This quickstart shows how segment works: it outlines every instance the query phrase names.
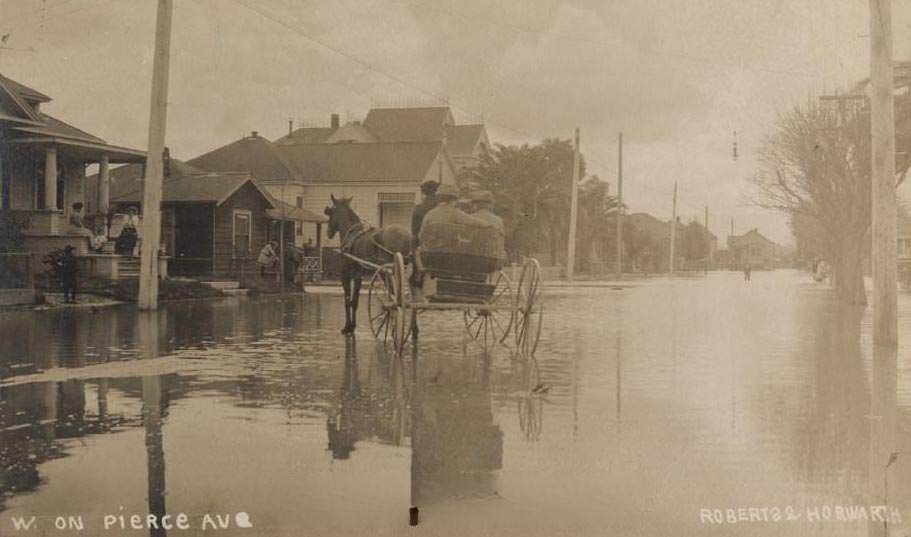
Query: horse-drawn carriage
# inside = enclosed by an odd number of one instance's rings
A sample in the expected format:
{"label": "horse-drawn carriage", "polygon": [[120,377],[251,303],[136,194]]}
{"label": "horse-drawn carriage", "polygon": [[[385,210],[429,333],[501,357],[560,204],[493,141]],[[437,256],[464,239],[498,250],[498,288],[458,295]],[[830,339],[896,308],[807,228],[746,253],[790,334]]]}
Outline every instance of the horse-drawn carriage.
{"label": "horse-drawn carriage", "polygon": [[[355,324],[361,272],[371,273],[368,288],[368,313],[372,333],[378,338],[392,343],[399,352],[417,329],[416,315],[428,311],[461,311],[469,336],[488,350],[498,343],[506,344],[511,335],[518,350],[530,354],[535,352],[540,335],[543,307],[540,301],[540,264],[531,257],[521,265],[516,282],[504,270],[505,261],[504,238],[501,232],[493,228],[451,222],[425,223],[421,235],[422,245],[411,254],[411,239],[407,232],[391,226],[381,229],[372,228],[363,223],[350,208],[350,199],[333,199],[333,205],[325,210],[330,217],[329,234],[340,233],[343,239],[339,253],[348,260],[348,267],[343,266],[342,282],[346,295],[346,334],[352,333]],[[411,262],[406,265],[406,254]]]}
{"label": "horse-drawn carriage", "polygon": [[[394,253],[391,262],[378,265],[343,252],[347,257],[372,268],[373,273],[368,286],[368,312],[372,333],[379,339],[392,342],[396,349],[401,349],[411,336],[411,316],[424,311],[462,311],[464,324],[469,336],[486,349],[507,341],[511,335],[517,348],[530,353],[535,351],[540,335],[543,307],[540,303],[540,266],[536,259],[528,259],[521,267],[517,283],[506,272],[502,235],[491,228],[484,228],[452,223],[428,226],[424,234],[424,242],[407,269],[402,253]],[[413,278],[408,269],[418,271],[419,277]]]}

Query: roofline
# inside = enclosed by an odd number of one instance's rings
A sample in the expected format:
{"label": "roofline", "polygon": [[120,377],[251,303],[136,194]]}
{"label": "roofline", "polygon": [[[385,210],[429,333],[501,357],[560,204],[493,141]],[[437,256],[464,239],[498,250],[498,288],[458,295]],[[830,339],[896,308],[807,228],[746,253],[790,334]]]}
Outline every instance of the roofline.
{"label": "roofline", "polygon": [[[240,183],[233,189],[226,194],[220,199],[216,201],[216,207],[222,205],[249,182],[253,184],[256,189],[266,200],[270,207],[274,209],[276,208],[272,198],[253,178],[250,174],[246,174],[246,180]],[[192,175],[188,177],[193,177]]]}
{"label": "roofline", "polygon": [[262,181],[263,184],[269,186],[276,186],[284,184],[291,184],[304,187],[313,186],[333,186],[337,185],[356,186],[369,186],[379,184],[394,186],[402,186],[419,188],[420,184],[421,179],[407,180],[398,179],[390,180],[367,180],[345,181],[335,180],[319,181],[299,181],[292,183],[286,183],[279,181],[274,182],[266,181]]}
{"label": "roofline", "polygon": [[26,125],[40,127],[45,125],[41,122],[8,116],[4,118],[0,118],[0,122],[7,121],[13,123],[21,123]]}
{"label": "roofline", "polygon": [[92,142],[75,139],[55,137],[41,137],[37,138],[31,137],[29,138],[19,138],[7,140],[7,144],[55,144],[59,145],[80,147],[88,149],[94,149],[111,153],[119,153],[128,160],[111,161],[115,163],[135,163],[140,162],[146,158],[146,152],[102,143]]}
{"label": "roofline", "polygon": [[23,100],[19,94],[8,87],[5,82],[4,78],[0,78],[0,87],[11,97],[15,104],[21,108],[32,120],[41,122],[41,119],[28,103],[22,103]]}
{"label": "roofline", "polygon": [[428,110],[447,109],[451,110],[451,105],[435,105],[433,106],[418,106],[414,107],[408,106],[371,106],[370,110],[368,110],[368,114],[373,110]]}

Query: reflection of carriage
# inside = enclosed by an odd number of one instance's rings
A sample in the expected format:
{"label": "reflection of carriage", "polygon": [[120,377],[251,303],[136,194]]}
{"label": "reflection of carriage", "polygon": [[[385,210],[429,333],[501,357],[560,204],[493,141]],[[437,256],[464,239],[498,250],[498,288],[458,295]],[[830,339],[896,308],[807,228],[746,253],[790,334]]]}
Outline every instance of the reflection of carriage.
{"label": "reflection of carriage", "polygon": [[391,341],[399,351],[410,337],[409,322],[412,314],[424,311],[462,310],[467,333],[487,350],[511,336],[517,347],[530,353],[534,353],[540,334],[543,307],[540,303],[540,265],[535,259],[528,259],[522,266],[518,282],[514,283],[504,270],[503,235],[492,228],[483,228],[453,223],[440,223],[427,225],[422,233],[423,243],[416,257],[422,277],[412,291],[402,254],[395,254],[391,263],[376,265],[346,254],[350,258],[375,270],[369,284],[368,309],[372,331],[377,338]]}

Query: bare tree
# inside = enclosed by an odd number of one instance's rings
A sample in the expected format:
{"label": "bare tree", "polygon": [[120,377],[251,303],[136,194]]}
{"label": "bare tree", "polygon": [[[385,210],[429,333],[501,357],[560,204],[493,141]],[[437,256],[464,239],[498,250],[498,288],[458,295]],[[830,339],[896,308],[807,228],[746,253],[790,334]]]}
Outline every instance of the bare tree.
{"label": "bare tree", "polygon": [[[867,304],[863,282],[863,255],[871,223],[871,157],[869,107],[864,99],[858,99],[853,106],[841,101],[832,106],[811,104],[806,107],[797,107],[780,118],[777,129],[765,142],[759,152],[759,170],[752,180],[756,188],[759,205],[789,214],[792,224],[799,224],[803,230],[810,230],[825,260],[834,268],[836,294],[846,303]],[[900,65],[896,78],[900,92],[896,97],[896,111],[897,185],[903,180],[911,162],[908,152],[911,139],[911,109],[907,92],[909,80]]]}

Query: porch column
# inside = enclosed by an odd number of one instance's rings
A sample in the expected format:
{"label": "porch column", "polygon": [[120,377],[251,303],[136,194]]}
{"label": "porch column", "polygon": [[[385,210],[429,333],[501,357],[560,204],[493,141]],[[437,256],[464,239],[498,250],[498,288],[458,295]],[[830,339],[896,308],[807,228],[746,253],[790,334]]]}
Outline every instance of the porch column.
{"label": "porch column", "polygon": [[105,153],[102,157],[99,163],[99,171],[96,195],[96,206],[98,214],[107,214],[109,207],[109,157]]}
{"label": "porch column", "polygon": [[55,146],[49,145],[46,150],[45,177],[45,209],[57,209],[57,150]]}

